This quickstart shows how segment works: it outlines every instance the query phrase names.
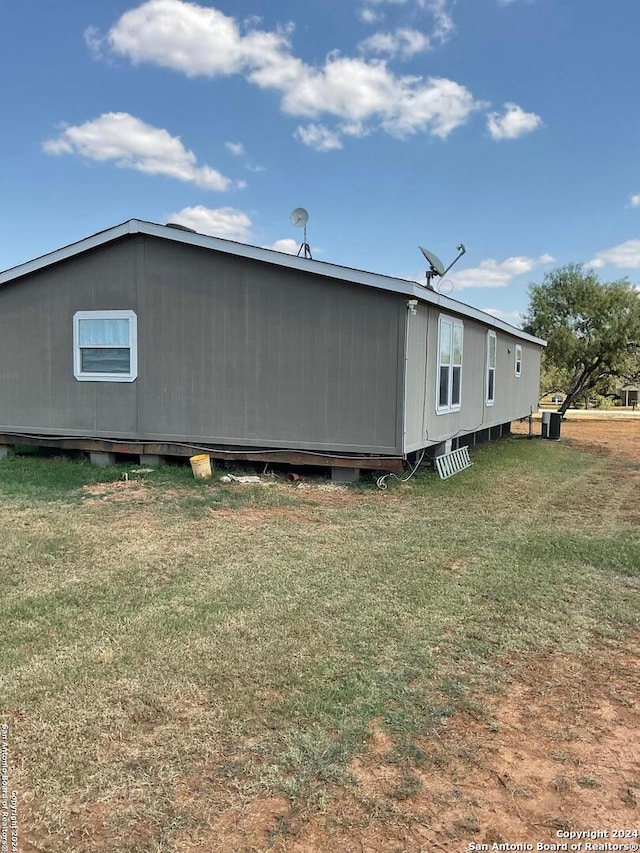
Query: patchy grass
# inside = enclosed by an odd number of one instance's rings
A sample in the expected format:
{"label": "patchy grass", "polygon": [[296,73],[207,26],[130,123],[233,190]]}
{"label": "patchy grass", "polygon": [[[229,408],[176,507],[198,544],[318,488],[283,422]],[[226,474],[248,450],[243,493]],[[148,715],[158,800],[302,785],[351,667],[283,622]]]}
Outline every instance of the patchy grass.
{"label": "patchy grass", "polygon": [[[414,768],[451,758],[424,754],[420,742],[459,711],[491,728],[482,696],[500,695],[509,656],[549,652],[579,653],[595,642],[614,641],[638,623],[637,586],[640,563],[640,536],[635,523],[637,476],[606,458],[584,454],[560,444],[514,440],[475,449],[473,467],[444,483],[427,470],[381,494],[371,482],[349,489],[297,488],[294,484],[242,487],[193,481],[189,468],[168,467],[123,484],[123,466],[100,470],[82,463],[20,456],[0,461],[0,586],[3,640],[0,713],[10,726],[10,783],[22,796],[21,832],[50,851],[117,849],[124,852],[175,850],[176,839],[210,825],[233,803],[269,798],[323,811],[329,792],[354,786],[351,762],[370,747],[373,721],[387,735],[395,775],[390,784],[391,798],[400,804],[422,789]],[[475,818],[463,813],[457,830],[475,833]],[[473,767],[472,751],[456,758]]]}

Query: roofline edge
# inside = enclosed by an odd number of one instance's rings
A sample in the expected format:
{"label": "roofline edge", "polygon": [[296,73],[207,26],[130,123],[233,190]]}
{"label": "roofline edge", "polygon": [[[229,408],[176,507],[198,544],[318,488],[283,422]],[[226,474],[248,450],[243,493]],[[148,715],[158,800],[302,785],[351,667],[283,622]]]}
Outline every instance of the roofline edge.
{"label": "roofline edge", "polygon": [[168,226],[133,218],[28,261],[0,272],[0,286],[4,284],[90,250],[127,235],[141,234],[158,237],[189,245],[193,245],[313,274],[326,276],[415,298],[427,304],[460,314],[519,338],[543,347],[548,346],[546,341],[529,334],[489,314],[443,294],[428,290],[414,281],[342,266],[329,262],[303,258],[264,247],[259,247],[207,235],[174,229]]}

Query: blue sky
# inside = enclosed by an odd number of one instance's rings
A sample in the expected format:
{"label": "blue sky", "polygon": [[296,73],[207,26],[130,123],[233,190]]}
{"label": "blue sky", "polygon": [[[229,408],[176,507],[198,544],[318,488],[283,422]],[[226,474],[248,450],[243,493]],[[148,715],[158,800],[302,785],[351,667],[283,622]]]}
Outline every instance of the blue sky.
{"label": "blue sky", "polygon": [[603,280],[640,279],[640,114],[638,107],[640,8],[635,0],[318,0],[184,2],[180,0],[64,0],[8,0],[3,6],[1,185],[1,270],[131,218],[181,222],[205,233],[295,252],[302,234],[289,223],[290,211],[301,205],[310,211],[308,238],[317,259],[407,278],[424,278],[425,265],[418,245],[433,249],[447,264],[463,241],[468,251],[441,286],[463,301],[515,323],[527,306],[527,285],[554,267],[575,260],[595,267]]}

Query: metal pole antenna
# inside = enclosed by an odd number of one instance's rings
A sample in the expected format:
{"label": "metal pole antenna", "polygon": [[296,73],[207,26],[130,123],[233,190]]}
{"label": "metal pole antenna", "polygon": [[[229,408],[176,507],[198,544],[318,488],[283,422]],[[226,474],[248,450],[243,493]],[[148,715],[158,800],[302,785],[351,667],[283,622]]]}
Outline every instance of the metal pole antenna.
{"label": "metal pole antenna", "polygon": [[300,246],[297,253],[298,258],[303,251],[304,253],[304,259],[313,259],[310,247],[307,241],[307,227],[305,222],[303,232],[303,242]]}

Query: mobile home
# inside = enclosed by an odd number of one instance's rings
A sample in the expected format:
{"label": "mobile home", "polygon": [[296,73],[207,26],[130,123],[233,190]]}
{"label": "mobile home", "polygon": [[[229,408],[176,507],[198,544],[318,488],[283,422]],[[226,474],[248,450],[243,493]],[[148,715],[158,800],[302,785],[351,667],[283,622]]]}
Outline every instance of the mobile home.
{"label": "mobile home", "polygon": [[510,423],[538,409],[540,355],[545,342],[480,311],[414,282],[349,268],[133,219],[0,274],[0,447],[37,442],[89,450],[97,460],[119,450],[144,456],[209,452],[214,456],[330,466],[337,476],[362,468],[397,470],[422,449],[445,449],[506,433]]}

